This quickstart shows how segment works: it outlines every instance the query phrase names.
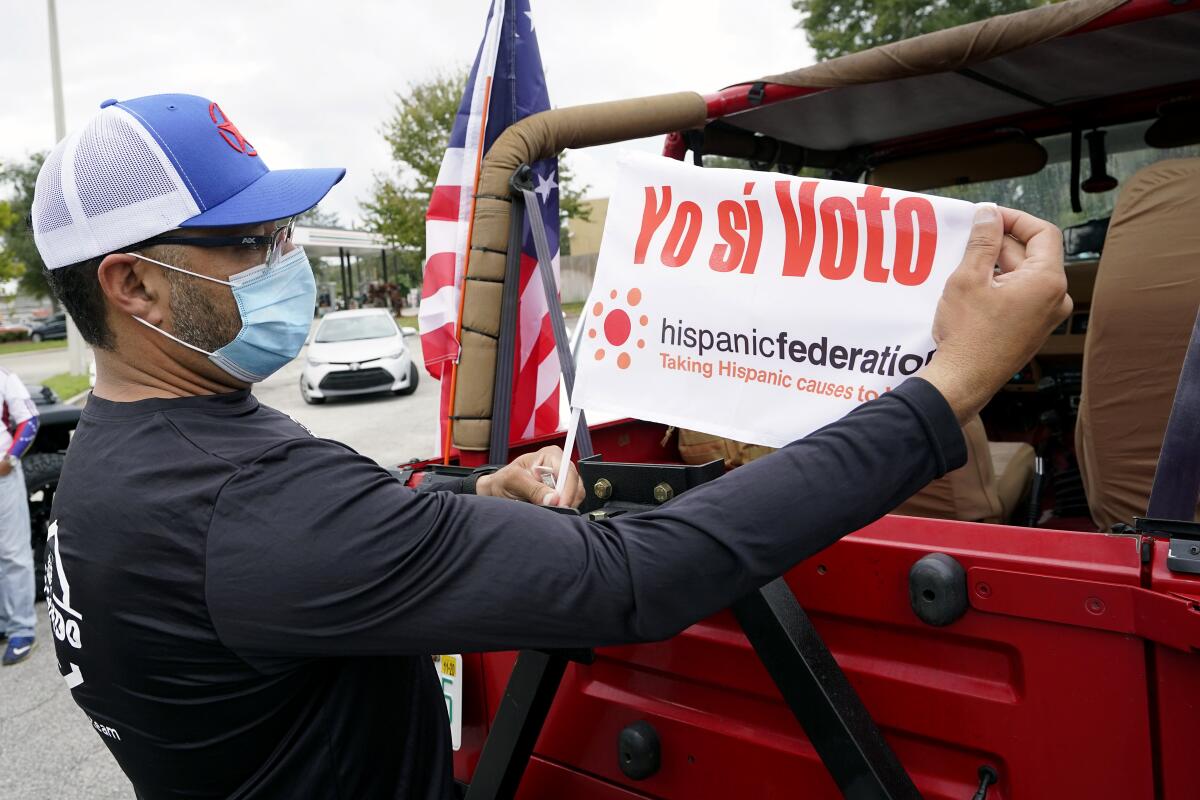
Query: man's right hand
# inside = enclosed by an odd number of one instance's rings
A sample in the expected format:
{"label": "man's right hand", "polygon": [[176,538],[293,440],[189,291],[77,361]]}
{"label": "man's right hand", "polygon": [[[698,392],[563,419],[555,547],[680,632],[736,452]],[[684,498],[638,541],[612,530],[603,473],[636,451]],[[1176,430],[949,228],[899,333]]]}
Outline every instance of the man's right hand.
{"label": "man's right hand", "polygon": [[1071,314],[1072,305],[1064,271],[1062,233],[1056,226],[1023,212],[981,203],[977,208],[973,229],[962,261],[946,283],[933,323],[933,337],[938,346],[934,359],[917,374],[937,387],[963,424],[982,409],[995,392],[1033,357],[1051,331]]}

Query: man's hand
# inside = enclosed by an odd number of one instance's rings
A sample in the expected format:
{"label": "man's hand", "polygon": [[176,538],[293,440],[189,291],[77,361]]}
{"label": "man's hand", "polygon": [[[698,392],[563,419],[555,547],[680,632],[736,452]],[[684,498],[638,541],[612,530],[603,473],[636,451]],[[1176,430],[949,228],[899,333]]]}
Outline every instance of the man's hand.
{"label": "man's hand", "polygon": [[1007,380],[1032,358],[1052,330],[1070,315],[1072,307],[1064,271],[1062,234],[1057,227],[1023,212],[982,203],[977,208],[973,230],[963,259],[946,284],[933,322],[933,337],[939,348],[932,362],[917,374],[938,388],[962,423],[974,417]]}
{"label": "man's hand", "polygon": [[563,457],[563,450],[556,446],[542,448],[536,452],[523,455],[493,474],[480,477],[476,484],[476,494],[524,501],[539,505],[551,505],[576,508],[584,498],[584,487],[574,464],[569,464],[566,484],[561,498],[551,487],[544,484],[536,474],[534,468],[539,466],[551,468],[557,476]]}
{"label": "man's hand", "polygon": [[13,471],[12,465],[4,458],[0,456],[0,477],[5,477]]}

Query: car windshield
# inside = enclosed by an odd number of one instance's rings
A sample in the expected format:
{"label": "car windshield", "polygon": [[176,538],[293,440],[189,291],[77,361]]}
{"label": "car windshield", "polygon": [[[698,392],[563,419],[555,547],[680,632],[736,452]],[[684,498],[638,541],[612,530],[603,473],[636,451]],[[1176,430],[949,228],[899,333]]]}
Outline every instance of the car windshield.
{"label": "car windshield", "polygon": [[[1101,193],[1080,193],[1082,212],[1073,212],[1070,200],[1070,134],[1047,137],[1039,140],[1049,154],[1047,166],[1036,174],[924,191],[930,194],[962,199],[972,202],[992,201],[1004,206],[1020,209],[1064,228],[1085,222],[1110,216],[1124,182],[1145,165],[1169,158],[1188,158],[1200,156],[1200,145],[1166,149],[1149,148],[1144,142],[1143,136],[1150,121],[1106,127],[1107,173],[1119,181],[1117,188]],[[1081,180],[1090,177],[1090,167],[1086,139],[1082,147]]]}
{"label": "car windshield", "polygon": [[321,324],[315,338],[315,342],[324,343],[383,338],[397,335],[398,331],[394,322],[390,317],[383,314],[374,314],[366,316],[327,318]]}

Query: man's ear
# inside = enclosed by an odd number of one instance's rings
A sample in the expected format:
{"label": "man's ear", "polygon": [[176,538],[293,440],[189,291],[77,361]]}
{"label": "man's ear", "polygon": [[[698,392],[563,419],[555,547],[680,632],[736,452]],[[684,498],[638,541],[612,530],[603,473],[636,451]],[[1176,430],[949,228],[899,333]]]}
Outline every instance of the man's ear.
{"label": "man's ear", "polygon": [[119,253],[106,256],[99,265],[97,276],[104,295],[115,310],[130,316],[139,317],[156,326],[163,324],[169,298],[169,285],[159,266],[129,254]]}

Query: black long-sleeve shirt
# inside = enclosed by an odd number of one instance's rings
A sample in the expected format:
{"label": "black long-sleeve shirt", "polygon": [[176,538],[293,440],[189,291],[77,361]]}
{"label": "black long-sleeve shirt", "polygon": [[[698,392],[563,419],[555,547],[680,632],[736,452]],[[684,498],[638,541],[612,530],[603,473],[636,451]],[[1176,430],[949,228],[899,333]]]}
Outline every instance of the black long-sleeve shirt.
{"label": "black long-sleeve shirt", "polygon": [[92,396],[70,447],[53,507],[57,523],[48,548],[48,595],[60,672],[142,798],[261,798],[272,797],[443,798],[451,796],[450,746],[445,707],[428,653],[592,645],[662,639],[703,618],[885,512],[932,479],[965,461],[964,443],[952,412],[931,384],[912,380],[828,427],[652,511],[596,523],[507,500],[408,490],[374,462],[335,442],[315,438],[300,425],[245,393],[116,404]]}

